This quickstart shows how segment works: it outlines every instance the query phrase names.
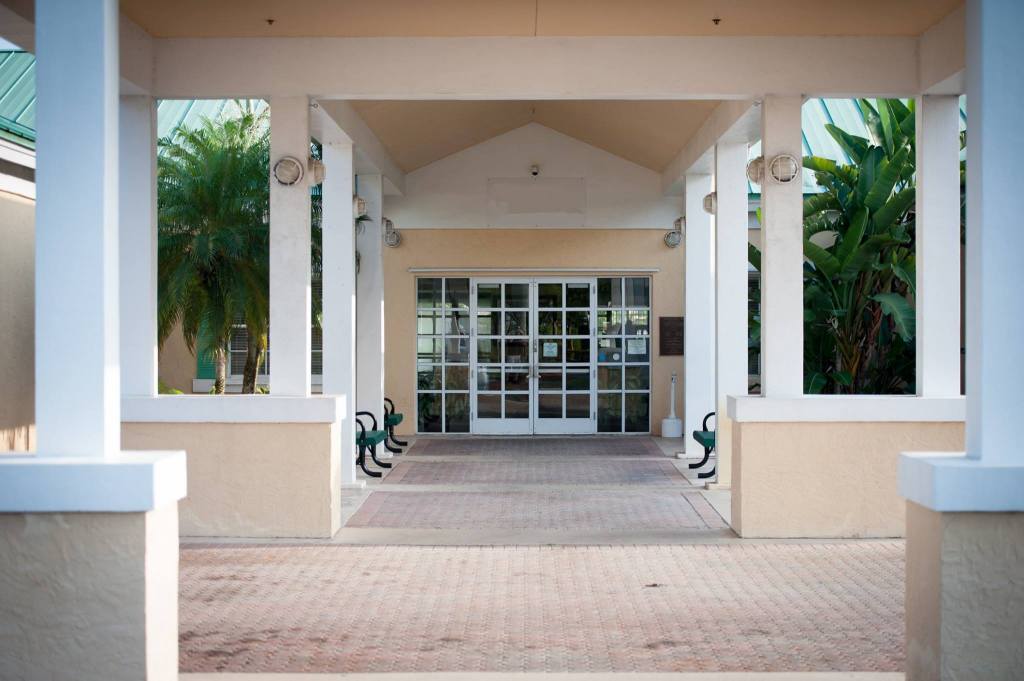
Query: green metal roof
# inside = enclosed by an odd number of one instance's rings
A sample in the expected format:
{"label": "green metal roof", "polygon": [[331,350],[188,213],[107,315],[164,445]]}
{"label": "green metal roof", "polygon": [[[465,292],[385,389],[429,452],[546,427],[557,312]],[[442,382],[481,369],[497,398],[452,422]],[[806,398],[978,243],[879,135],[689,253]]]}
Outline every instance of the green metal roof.
{"label": "green metal roof", "polygon": [[0,137],[34,149],[36,140],[35,125],[35,106],[36,102],[35,81],[35,57],[29,53],[12,51],[0,51]]}

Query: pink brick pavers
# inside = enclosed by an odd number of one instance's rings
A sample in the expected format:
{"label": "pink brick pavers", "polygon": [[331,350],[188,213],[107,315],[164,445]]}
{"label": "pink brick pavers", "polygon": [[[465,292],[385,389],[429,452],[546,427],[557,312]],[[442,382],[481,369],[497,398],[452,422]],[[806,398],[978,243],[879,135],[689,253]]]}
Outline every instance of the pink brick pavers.
{"label": "pink brick pavers", "polygon": [[729,542],[708,545],[563,547],[251,546],[183,547],[181,568],[181,671],[285,672],[514,671],[804,671],[823,670],[899,671],[903,660],[903,542],[871,541],[811,544]]}

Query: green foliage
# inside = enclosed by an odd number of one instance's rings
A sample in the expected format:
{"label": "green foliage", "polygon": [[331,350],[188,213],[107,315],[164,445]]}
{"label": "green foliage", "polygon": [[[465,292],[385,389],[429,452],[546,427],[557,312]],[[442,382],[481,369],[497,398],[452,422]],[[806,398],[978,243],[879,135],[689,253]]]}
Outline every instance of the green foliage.
{"label": "green foliage", "polygon": [[248,110],[236,118],[219,121],[204,120],[197,129],[180,128],[159,142],[158,173],[158,334],[161,344],[179,323],[189,349],[203,357],[214,357],[218,364],[218,392],[223,392],[224,355],[235,320],[245,320],[251,338],[265,338],[268,324],[269,296],[269,134],[265,118]]}
{"label": "green foliage", "polygon": [[[830,124],[826,129],[854,162],[848,165],[817,157],[804,157],[804,167],[814,172],[817,183],[825,190],[804,199],[805,393],[883,394],[906,393],[915,391],[915,323],[914,300],[915,244],[914,205],[915,124],[914,103],[880,98],[874,102],[858,100],[871,139],[860,138]],[[760,253],[751,246],[751,264],[760,268]]]}
{"label": "green foliage", "polygon": [[158,394],[177,395],[185,394],[180,390],[176,389],[169,386],[162,380],[158,380]]}

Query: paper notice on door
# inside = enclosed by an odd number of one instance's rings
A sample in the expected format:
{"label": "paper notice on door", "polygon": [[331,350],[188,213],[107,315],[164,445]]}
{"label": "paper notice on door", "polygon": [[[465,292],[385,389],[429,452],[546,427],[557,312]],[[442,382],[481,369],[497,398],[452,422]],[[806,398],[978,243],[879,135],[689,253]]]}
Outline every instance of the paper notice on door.
{"label": "paper notice on door", "polygon": [[542,350],[543,357],[549,358],[553,358],[558,357],[558,342],[544,342]]}
{"label": "paper notice on door", "polygon": [[627,355],[634,356],[641,356],[647,354],[647,350],[646,339],[627,339],[626,344],[626,349]]}

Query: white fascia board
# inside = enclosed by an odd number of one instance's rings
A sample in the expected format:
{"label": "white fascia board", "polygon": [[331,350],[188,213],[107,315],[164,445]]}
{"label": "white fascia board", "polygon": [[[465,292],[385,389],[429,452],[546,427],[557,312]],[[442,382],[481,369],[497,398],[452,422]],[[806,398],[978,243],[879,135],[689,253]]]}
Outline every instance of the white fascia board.
{"label": "white fascia board", "polygon": [[[350,139],[356,149],[374,166],[374,170],[389,180],[394,189],[400,194],[404,194],[405,182],[405,174],[391,156],[379,139],[349,102],[336,100],[319,100],[318,105],[335,124],[341,134]],[[330,127],[325,123],[324,128]]]}
{"label": "white fascia board", "polygon": [[750,144],[760,138],[760,111],[753,100],[724,101],[716,107],[686,145],[669,164],[662,173],[662,190],[665,195],[682,195],[684,186],[683,178],[687,174],[713,174],[714,146],[719,143],[746,142]]}
{"label": "white fascia board", "polygon": [[178,501],[186,496],[186,454],[182,451],[145,451],[141,452],[122,452],[110,457],[98,458],[22,455],[0,456],[0,513],[58,512],[147,512]]}
{"label": "white fascia board", "polygon": [[1024,512],[1024,465],[986,465],[984,459],[968,458],[964,452],[916,452],[902,454],[899,460],[899,493],[907,500],[938,512]]}
{"label": "white fascia board", "polygon": [[755,37],[622,37],[544,37],[354,38],[157,38],[155,96],[166,98],[258,97],[306,95],[324,99],[749,99],[768,93],[783,95],[809,93],[826,97],[863,96],[905,96],[918,90],[917,37],[887,36],[851,37],[795,36]]}
{"label": "white fascia board", "polygon": [[123,396],[121,402],[121,422],[148,423],[338,423],[344,416],[345,396],[321,396],[299,397],[264,395],[160,395],[135,397]]}
{"label": "white fascia board", "polygon": [[810,395],[802,397],[782,398],[767,398],[759,396],[728,396],[728,416],[735,421],[744,422],[964,422],[966,415],[966,402],[964,397],[935,398],[910,395],[904,396],[847,395]]}

